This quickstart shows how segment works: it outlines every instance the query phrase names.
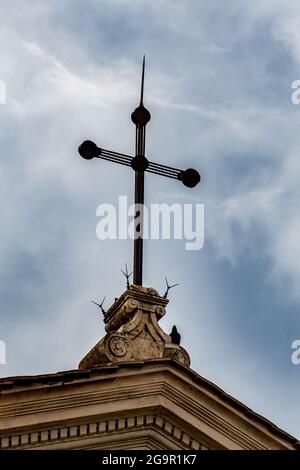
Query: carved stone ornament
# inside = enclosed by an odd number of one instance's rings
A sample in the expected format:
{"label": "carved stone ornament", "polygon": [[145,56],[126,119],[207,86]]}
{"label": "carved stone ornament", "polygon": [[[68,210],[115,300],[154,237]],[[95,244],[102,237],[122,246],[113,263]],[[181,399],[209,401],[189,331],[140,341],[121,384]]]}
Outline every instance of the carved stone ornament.
{"label": "carved stone ornament", "polygon": [[190,366],[190,359],[188,353],[180,346],[172,343],[169,335],[165,334],[163,330],[159,326],[158,322],[166,312],[165,310],[168,300],[160,296],[156,290],[139,286],[131,285],[111,307],[106,313],[104,318],[106,334],[81,361],[79,365],[80,370],[95,367],[107,363],[122,362],[164,358],[171,358],[181,363],[186,366]]}

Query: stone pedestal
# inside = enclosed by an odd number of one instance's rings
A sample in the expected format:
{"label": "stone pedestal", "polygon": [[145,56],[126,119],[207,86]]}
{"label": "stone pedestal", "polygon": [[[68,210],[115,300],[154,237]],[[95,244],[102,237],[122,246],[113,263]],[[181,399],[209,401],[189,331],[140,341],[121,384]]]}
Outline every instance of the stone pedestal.
{"label": "stone pedestal", "polygon": [[79,369],[87,369],[109,363],[147,360],[152,359],[172,358],[186,366],[190,366],[190,359],[188,353],[181,346],[172,343],[170,336],[164,333],[157,322],[166,314],[165,310],[168,300],[160,296],[156,290],[139,286],[131,285],[109,309],[104,316],[105,329],[107,333],[80,362]]}

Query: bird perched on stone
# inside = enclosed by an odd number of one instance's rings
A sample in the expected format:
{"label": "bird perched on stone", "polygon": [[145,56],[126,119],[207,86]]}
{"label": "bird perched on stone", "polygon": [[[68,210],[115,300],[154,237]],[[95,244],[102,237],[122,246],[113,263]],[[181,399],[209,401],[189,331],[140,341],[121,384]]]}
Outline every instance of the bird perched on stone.
{"label": "bird perched on stone", "polygon": [[181,336],[177,330],[176,326],[174,325],[170,334],[171,340],[173,344],[181,345],[180,344]]}

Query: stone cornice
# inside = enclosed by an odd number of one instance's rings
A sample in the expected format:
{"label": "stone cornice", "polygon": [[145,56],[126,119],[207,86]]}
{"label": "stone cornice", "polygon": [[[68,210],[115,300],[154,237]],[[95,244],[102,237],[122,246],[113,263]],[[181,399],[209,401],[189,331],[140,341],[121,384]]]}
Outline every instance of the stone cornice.
{"label": "stone cornice", "polygon": [[[164,442],[170,441],[170,449],[174,449],[207,450],[206,446],[199,442],[178,426],[173,424],[170,420],[155,414],[141,415],[108,419],[76,424],[65,425],[63,424],[42,429],[22,430],[9,435],[0,437],[0,450],[15,449],[22,449],[35,448],[39,449],[48,448],[69,448],[76,447],[76,449],[83,448],[100,448],[104,445],[107,449],[107,442],[122,442],[124,447],[130,443],[136,446],[138,440],[143,436],[143,444],[149,440],[149,436],[158,449],[166,449],[156,444],[160,442],[159,435],[163,437]],[[130,434],[138,432],[133,438]],[[133,448],[129,446],[126,448]]]}
{"label": "stone cornice", "polygon": [[[109,403],[120,403],[126,396],[126,400],[134,400],[136,410],[138,407],[138,399],[156,397],[159,396],[169,400],[180,408],[197,417],[203,422],[207,424],[219,433],[247,449],[267,449],[266,446],[261,445],[259,441],[252,438],[235,427],[229,422],[221,418],[216,413],[212,413],[209,409],[198,402],[185,393],[165,382],[152,383],[138,386],[134,385],[125,387],[119,386],[118,390],[109,390]],[[108,400],[108,390],[102,392],[74,393],[66,397],[59,397],[39,399],[29,403],[23,402],[16,404],[0,406],[0,416],[2,420],[6,418],[30,415],[32,418],[36,413],[38,422],[39,417],[42,413],[57,412],[66,414],[67,410],[81,409],[88,404],[88,406],[106,404]]]}
{"label": "stone cornice", "polygon": [[[48,414],[50,420],[58,419],[62,411],[66,419],[76,416],[79,422],[92,413],[105,413],[105,406],[109,401],[109,410],[120,413],[125,399],[129,411],[143,413],[146,407],[162,406],[167,414],[180,412],[183,419],[197,432],[197,421],[205,429],[211,430],[211,439],[213,435],[220,436],[232,446],[245,449],[292,448],[296,447],[297,441],[234,399],[228,396],[217,387],[208,386],[206,380],[177,363],[165,360],[142,363],[131,363],[105,368],[99,371],[91,371],[89,377],[75,379],[77,374],[73,375],[73,381],[44,384],[24,385],[3,391],[0,408],[0,416],[3,432],[9,433],[10,426],[17,426],[18,417],[30,416],[32,424],[39,421],[39,417]],[[109,382],[118,378],[118,387]],[[15,397],[12,401],[8,398],[11,394]],[[192,416],[195,424],[190,424]]]}
{"label": "stone cornice", "polygon": [[117,329],[123,322],[122,318],[125,316],[130,316],[131,313],[138,308],[149,313],[155,313],[160,319],[165,313],[165,308],[169,301],[161,297],[155,289],[132,285],[116,300],[116,301],[107,311],[104,316],[104,322],[106,325],[106,332]]}

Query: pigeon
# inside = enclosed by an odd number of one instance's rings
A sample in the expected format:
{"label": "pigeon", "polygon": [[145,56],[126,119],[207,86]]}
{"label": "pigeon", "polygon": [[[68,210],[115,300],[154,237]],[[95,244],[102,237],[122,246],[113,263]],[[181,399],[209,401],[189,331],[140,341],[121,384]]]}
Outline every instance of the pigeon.
{"label": "pigeon", "polygon": [[177,330],[176,326],[174,325],[170,334],[171,340],[173,344],[181,345],[180,344],[181,336]]}

